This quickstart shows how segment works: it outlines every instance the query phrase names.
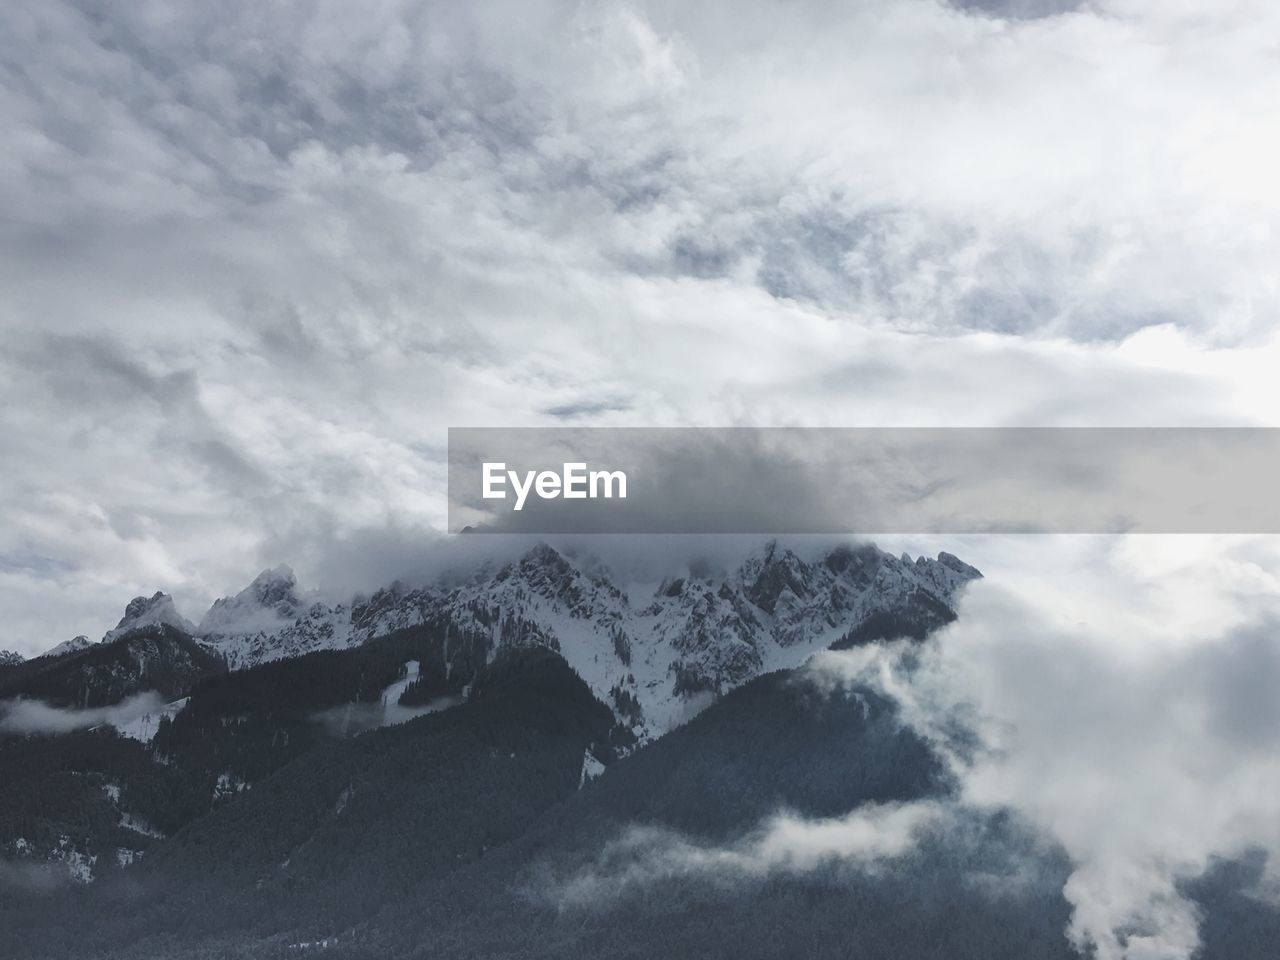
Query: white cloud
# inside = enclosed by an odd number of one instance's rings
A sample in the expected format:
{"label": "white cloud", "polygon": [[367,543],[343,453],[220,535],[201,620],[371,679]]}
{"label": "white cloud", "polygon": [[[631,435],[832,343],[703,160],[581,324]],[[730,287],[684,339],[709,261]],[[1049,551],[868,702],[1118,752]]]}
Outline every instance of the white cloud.
{"label": "white cloud", "polygon": [[[8,646],[34,653],[77,633],[99,635],[130,596],[166,588],[190,616],[270,563],[292,562],[302,579],[365,584],[413,565],[443,523],[445,427],[573,419],[600,424],[925,425],[1163,425],[1276,423],[1280,239],[1280,140],[1272,106],[1280,100],[1280,7],[1258,0],[1204,4],[1147,0],[854,3],[526,3],[387,3],[125,5],[105,13],[64,2],[9,6],[0,15],[0,115],[8,135],[0,166],[0,336],[0,599]],[[912,684],[883,674],[924,725],[963,707],[994,750],[961,767],[971,803],[1013,806],[1061,842],[1075,860],[1073,937],[1107,956],[1185,956],[1196,927],[1174,884],[1251,842],[1277,850],[1273,715],[1240,713],[1275,663],[1276,544],[1266,539],[951,538],[988,576]],[[740,867],[805,863],[815,849],[859,854],[864,822],[778,823],[756,845],[732,853]],[[1115,931],[1138,925],[1150,938],[1118,945]]]}
{"label": "white cloud", "polygon": [[0,360],[1,594],[11,646],[34,652],[75,633],[99,634],[129,596],[166,588],[192,614],[266,565],[289,561],[305,582],[334,567],[319,544],[390,530],[407,542],[443,525],[445,427],[557,421],[626,424],[1164,424],[1273,422],[1280,193],[1270,172],[1280,157],[1271,111],[1280,77],[1269,51],[1280,33],[1273,6],[1240,0],[1197,14],[1183,6],[1108,0],[1063,15],[1005,20],[932,2],[774,5],[544,2],[476,6],[409,2],[301,5],[136,3],[105,13],[58,1],[0,13],[0,110],[12,147],[0,162],[0,323],[7,348]]}
{"label": "white cloud", "polygon": [[[1274,692],[1280,682],[1280,609],[1275,538],[1132,538],[1077,538],[1074,550],[1042,554],[1033,566],[1015,549],[968,590],[957,622],[939,634],[916,669],[905,669],[890,650],[824,654],[819,666],[841,677],[873,681],[902,702],[907,720],[942,747],[961,782],[961,802],[982,809],[1011,809],[1065,849],[1075,868],[1063,892],[1074,909],[1068,934],[1075,945],[1103,960],[1188,960],[1198,947],[1198,913],[1179,885],[1201,875],[1215,857],[1234,858],[1259,848],[1268,852],[1271,875],[1280,859],[1280,712]],[[977,734],[982,748],[975,751],[950,736],[956,724]]]}
{"label": "white cloud", "polygon": [[118,704],[97,708],[67,708],[55,707],[38,700],[22,699],[0,701],[0,732],[25,734],[58,734],[105,724],[122,727],[149,714],[158,715],[163,712],[164,702],[155,691],[147,691],[127,698]]}
{"label": "white cloud", "polygon": [[834,862],[864,870],[874,870],[912,851],[921,836],[945,821],[945,810],[936,803],[924,801],[905,804],[867,804],[839,818],[813,821],[785,814],[770,819],[757,833],[732,846],[700,844],[672,831],[650,827],[632,827],[603,851],[595,865],[555,887],[555,897],[562,906],[596,906],[635,888],[678,876],[694,876],[719,884],[778,872],[801,872]]}

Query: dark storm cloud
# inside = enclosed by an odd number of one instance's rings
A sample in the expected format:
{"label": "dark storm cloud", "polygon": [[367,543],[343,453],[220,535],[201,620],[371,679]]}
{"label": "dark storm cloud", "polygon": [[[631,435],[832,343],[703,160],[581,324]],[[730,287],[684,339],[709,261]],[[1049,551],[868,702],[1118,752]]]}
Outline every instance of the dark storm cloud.
{"label": "dark storm cloud", "polygon": [[631,403],[624,399],[605,399],[595,400],[585,399],[579,401],[548,407],[543,412],[558,419],[573,419],[593,416],[600,413],[623,412],[631,409]]}
{"label": "dark storm cloud", "polygon": [[1059,15],[1087,8],[1089,0],[946,0],[952,7],[969,12],[1013,19],[1034,19]]}

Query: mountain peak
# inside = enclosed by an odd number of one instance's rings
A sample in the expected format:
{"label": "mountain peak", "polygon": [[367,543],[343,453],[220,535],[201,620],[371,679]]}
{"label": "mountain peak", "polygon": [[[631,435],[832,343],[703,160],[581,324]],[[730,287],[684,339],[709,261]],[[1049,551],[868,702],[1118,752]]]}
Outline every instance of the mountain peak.
{"label": "mountain peak", "polygon": [[297,595],[297,582],[293,570],[287,565],[281,564],[260,572],[250,584],[233,597],[224,597],[216,600],[199,624],[198,631],[201,636],[244,634],[280,628],[283,624],[294,621],[302,611],[302,604]]}
{"label": "mountain peak", "polygon": [[297,581],[293,570],[287,564],[282,564],[263,570],[251,583],[247,589],[263,606],[275,606],[281,603],[285,603],[295,607],[297,603],[296,592]]}
{"label": "mountain peak", "polygon": [[495,582],[503,582],[512,577],[518,577],[535,584],[557,583],[573,577],[574,566],[562,554],[549,544],[541,541],[517,559],[506,564],[494,577]]}
{"label": "mountain peak", "polygon": [[60,643],[50,649],[40,656],[45,657],[56,657],[71,653],[77,652],[94,644],[86,635],[79,635],[71,639]]}
{"label": "mountain peak", "polygon": [[7,650],[0,650],[0,666],[12,666],[24,662],[24,657],[19,653]]}
{"label": "mountain peak", "polygon": [[959,589],[980,573],[947,553],[937,558],[890,555],[869,543],[851,543],[815,556],[800,555],[786,542],[770,541],[753,552],[731,573],[713,573],[705,562],[670,571],[642,606],[633,607],[627,587],[653,590],[650,581],[619,582],[597,556],[540,542],[509,559],[454,569],[439,581],[414,587],[397,583],[345,604],[300,600],[292,570],[282,566],[264,571],[236,596],[218,600],[202,620],[198,636],[205,648],[216,651],[232,670],[324,649],[343,649],[424,624],[439,643],[444,676],[465,676],[504,644],[544,645],[558,652],[639,737],[655,736],[678,723],[709,694],[718,695],[762,672],[793,667],[832,644],[862,643],[881,636],[919,636],[953,618]]}
{"label": "mountain peak", "polygon": [[770,541],[764,548],[762,555],[749,558],[742,566],[739,575],[746,595],[755,605],[769,613],[773,613],[776,605],[783,594],[788,591],[798,597],[806,596],[809,591],[810,567],[789,548],[782,547],[775,541]]}
{"label": "mountain peak", "polygon": [[158,590],[151,598],[143,596],[134,597],[126,607],[125,613],[115,628],[104,635],[103,642],[108,643],[135,631],[159,625],[169,625],[189,634],[195,633],[195,627],[178,612],[171,596]]}
{"label": "mountain peak", "polygon": [[971,579],[979,579],[983,577],[979,570],[950,553],[943,551],[938,554],[937,563],[956,573]]}
{"label": "mountain peak", "polygon": [[522,567],[549,567],[560,568],[569,566],[568,561],[557,549],[544,541],[540,541],[527,551],[517,563]]}

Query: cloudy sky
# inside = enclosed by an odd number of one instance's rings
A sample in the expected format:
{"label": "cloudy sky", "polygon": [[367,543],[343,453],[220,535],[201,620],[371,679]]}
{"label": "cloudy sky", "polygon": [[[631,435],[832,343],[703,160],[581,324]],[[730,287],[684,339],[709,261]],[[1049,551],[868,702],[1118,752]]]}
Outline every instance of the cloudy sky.
{"label": "cloudy sky", "polygon": [[[0,21],[0,571],[0,647],[32,654],[80,632],[100,637],[133,595],[167,589],[190,618],[270,564],[292,563],[303,583],[340,591],[373,586],[421,566],[444,529],[447,426],[563,424],[669,426],[1280,425],[1280,177],[1280,6],[1269,0],[871,0],[556,2],[67,3],[6,3]],[[1273,694],[1280,672],[1280,539],[1254,537],[1008,537],[894,541],[893,549],[951,549],[987,573],[911,685],[885,660],[827,662],[835,676],[880,677],[926,731],[964,710],[993,751],[957,764],[966,804],[1015,809],[1071,855],[1072,941],[1105,957],[1187,958],[1198,940],[1194,912],[1176,888],[1212,860],[1261,847],[1280,859],[1280,722]],[[794,839],[862,857],[888,855],[865,837],[908,837],[933,811],[856,811],[828,837],[784,821],[760,849],[731,852],[731,862],[763,863]]]}
{"label": "cloudy sky", "polygon": [[794,2],[553,2],[70,3],[46,0],[0,11],[0,204],[0,595],[5,647],[31,654],[79,632],[100,636],[134,594],[167,589],[191,618],[269,564],[292,563],[304,583],[335,588],[377,584],[434,542],[445,521],[444,444],[448,425],[1135,425],[1278,424],[1280,170],[1280,7],[1268,0],[1061,0]]}

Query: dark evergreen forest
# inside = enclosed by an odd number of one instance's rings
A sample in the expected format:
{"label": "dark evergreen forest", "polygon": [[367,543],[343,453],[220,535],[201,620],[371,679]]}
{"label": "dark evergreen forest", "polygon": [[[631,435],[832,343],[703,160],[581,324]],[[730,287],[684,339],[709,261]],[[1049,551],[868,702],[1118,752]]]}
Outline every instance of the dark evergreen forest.
{"label": "dark evergreen forest", "polygon": [[[428,692],[459,696],[459,706],[374,730],[334,722],[370,706],[411,660],[437,657],[440,637],[424,626],[349,651],[318,653],[233,674],[211,671],[193,684],[187,708],[162,724],[150,746],[120,737],[109,727],[52,736],[9,736],[0,743],[0,834],[47,846],[64,837],[100,856],[94,884],[42,883],[34,872],[5,874],[0,902],[0,956],[8,958],[216,958],[655,957],[862,957],[901,960],[1067,960],[1075,955],[1063,935],[1070,911],[1060,892],[1070,866],[1005,816],[971,817],[880,869],[863,869],[833,861],[809,870],[742,874],[668,871],[636,882],[616,844],[636,828],[701,849],[740,847],[780,810],[811,818],[838,817],[863,804],[950,799],[953,787],[930,746],[902,724],[894,704],[869,690],[821,692],[793,673],[769,673],[727,695],[684,726],[642,749],[627,751],[610,712],[552,649],[516,644]],[[1249,858],[1218,868],[1188,891],[1204,908],[1205,959],[1270,958],[1280,937],[1280,914],[1247,893],[1263,866]],[[123,808],[167,838],[143,838],[119,823]],[[121,845],[142,850],[140,861],[112,866],[109,853]],[[584,756],[606,764],[603,775],[583,784]],[[421,686],[405,691],[412,702],[427,698]],[[238,789],[218,791],[226,774]]]}

